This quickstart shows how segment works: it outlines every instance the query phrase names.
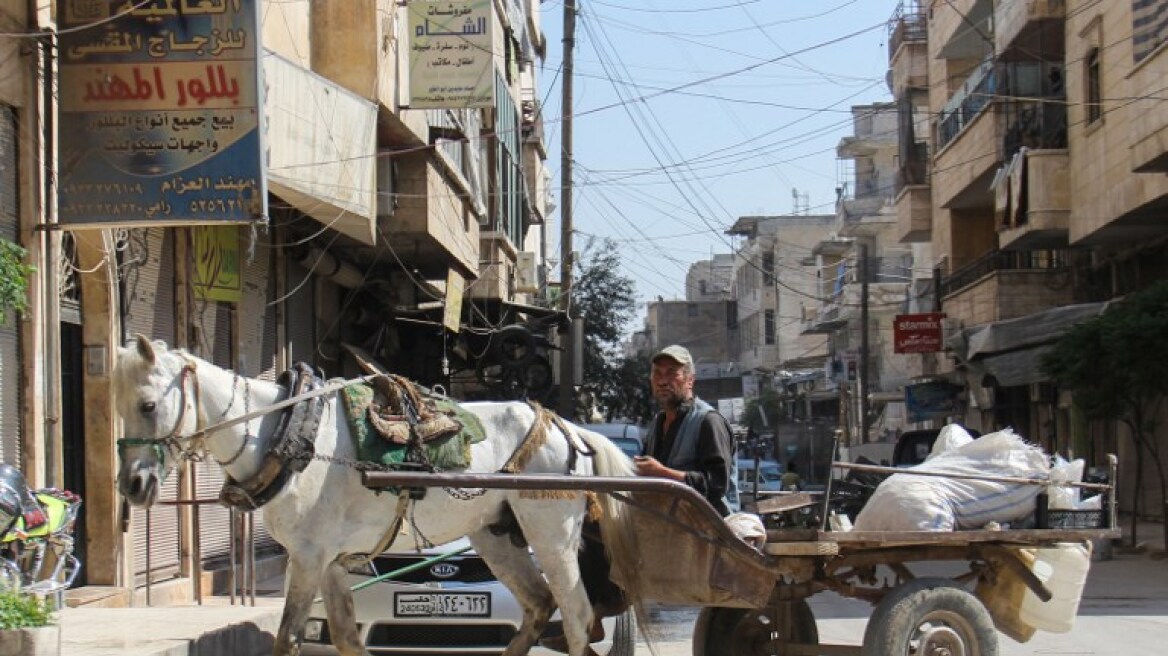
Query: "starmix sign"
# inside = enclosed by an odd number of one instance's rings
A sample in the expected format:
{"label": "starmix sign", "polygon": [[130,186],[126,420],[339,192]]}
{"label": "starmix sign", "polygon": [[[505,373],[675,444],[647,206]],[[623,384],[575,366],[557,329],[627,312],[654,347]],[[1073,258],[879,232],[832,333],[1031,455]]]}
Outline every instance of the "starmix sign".
{"label": "starmix sign", "polygon": [[897,315],[894,320],[894,353],[929,353],[943,351],[943,339],[942,320],[947,316],[943,313],[924,313],[916,314]]}

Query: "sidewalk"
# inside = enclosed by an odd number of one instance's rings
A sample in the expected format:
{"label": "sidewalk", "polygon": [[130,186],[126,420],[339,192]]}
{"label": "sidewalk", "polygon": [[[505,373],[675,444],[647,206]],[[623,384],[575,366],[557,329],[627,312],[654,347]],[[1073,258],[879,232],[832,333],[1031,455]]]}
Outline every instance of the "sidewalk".
{"label": "sidewalk", "polygon": [[283,605],[283,598],[257,598],[255,606],[231,606],[225,597],[208,597],[203,606],[181,606],[126,608],[65,608],[60,615],[61,637],[61,656],[266,656],[271,654],[273,640],[278,627]]}
{"label": "sidewalk", "polygon": [[[66,608],[60,614],[62,656],[254,656],[269,655],[283,607],[282,597],[259,597],[255,607],[229,604],[227,597],[208,597],[203,605],[125,608]],[[1163,532],[1160,524],[1140,525],[1139,539],[1146,547],[1145,553],[1116,548],[1113,560],[1093,563],[1074,631],[1066,634],[1038,633],[1031,642],[1021,645],[1001,635],[1001,656],[1074,655],[1108,656],[1117,653],[1117,637],[1122,636],[1125,655],[1162,655],[1163,636],[1168,635],[1168,559],[1163,559]],[[825,593],[811,599],[822,641],[859,645],[871,608],[868,604]],[[687,627],[676,626],[657,644],[659,656],[688,656],[691,652]],[[647,647],[641,642],[636,654],[649,654]]]}

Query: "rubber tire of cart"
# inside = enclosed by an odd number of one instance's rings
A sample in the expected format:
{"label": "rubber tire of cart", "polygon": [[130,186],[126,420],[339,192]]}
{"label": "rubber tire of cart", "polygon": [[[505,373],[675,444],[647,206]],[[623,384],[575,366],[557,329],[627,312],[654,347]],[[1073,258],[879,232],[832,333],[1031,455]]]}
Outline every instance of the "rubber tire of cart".
{"label": "rubber tire of cart", "polygon": [[[911,581],[891,591],[876,607],[867,624],[861,652],[863,656],[904,656],[909,653],[910,642],[924,637],[939,646],[958,639],[962,644],[964,656],[998,656],[998,636],[988,611],[977,598],[948,579],[936,578],[923,578]],[[930,656],[933,652],[924,650],[924,645],[918,645],[916,650],[910,653]],[[922,631],[927,623],[931,627]]]}
{"label": "rubber tire of cart", "polygon": [[623,613],[615,617],[615,627],[613,633],[611,646],[607,656],[634,656],[636,647],[637,635],[637,625],[634,610],[630,608]]}
{"label": "rubber tire of cart", "polygon": [[[695,624],[693,643],[693,656],[750,656],[766,654],[776,654],[782,656],[783,652],[770,652],[751,648],[749,643],[755,640],[765,640],[761,634],[771,632],[772,627],[763,622],[763,610],[772,610],[776,614],[781,610],[776,605],[765,609],[751,609],[716,607],[703,608]],[[779,634],[788,634],[789,639],[797,643],[819,645],[818,630],[813,613],[804,599],[792,602],[783,602],[791,604],[791,613],[793,624],[788,631],[779,630]]]}

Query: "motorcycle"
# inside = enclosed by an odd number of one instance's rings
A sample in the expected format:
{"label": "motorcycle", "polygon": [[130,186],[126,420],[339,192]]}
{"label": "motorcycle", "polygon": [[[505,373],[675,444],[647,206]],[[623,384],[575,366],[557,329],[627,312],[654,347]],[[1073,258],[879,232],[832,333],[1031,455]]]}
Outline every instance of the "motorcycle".
{"label": "motorcycle", "polygon": [[81,504],[81,497],[71,492],[54,488],[30,489],[21,471],[0,462],[0,589],[11,589],[43,597],[54,595],[71,586],[80,570],[82,564],[73,553],[73,529]]}

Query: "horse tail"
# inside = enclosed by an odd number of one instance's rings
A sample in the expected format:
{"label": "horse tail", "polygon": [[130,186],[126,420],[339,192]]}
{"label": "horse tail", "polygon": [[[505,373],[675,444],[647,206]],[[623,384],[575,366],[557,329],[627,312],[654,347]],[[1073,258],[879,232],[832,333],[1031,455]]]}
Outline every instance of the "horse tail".
{"label": "horse tail", "polygon": [[[636,614],[637,623],[644,629],[648,627],[640,576],[642,551],[639,546],[635,529],[633,509],[610,494],[598,494],[601,506],[600,530],[614,577],[624,591],[626,599]],[[594,452],[593,459],[595,475],[609,477],[632,477],[637,475],[633,462],[615,443],[601,435],[577,428],[576,432]]]}

